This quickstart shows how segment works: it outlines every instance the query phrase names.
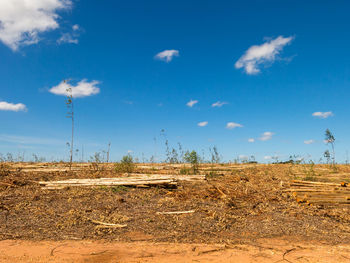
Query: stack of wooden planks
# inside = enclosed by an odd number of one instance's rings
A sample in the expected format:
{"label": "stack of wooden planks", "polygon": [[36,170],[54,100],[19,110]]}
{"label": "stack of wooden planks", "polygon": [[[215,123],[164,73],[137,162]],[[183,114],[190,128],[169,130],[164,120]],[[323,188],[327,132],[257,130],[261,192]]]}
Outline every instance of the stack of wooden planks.
{"label": "stack of wooden planks", "polygon": [[192,181],[205,180],[205,175],[164,175],[154,174],[150,175],[142,174],[131,174],[135,176],[112,178],[86,179],[72,179],[56,181],[40,181],[39,183],[42,187],[42,189],[62,189],[66,187],[85,187],[108,186],[141,186],[164,185],[172,186],[177,185],[177,181]]}
{"label": "stack of wooden planks", "polygon": [[310,181],[292,180],[289,188],[284,190],[284,192],[291,192],[296,199],[298,203],[301,203],[317,205],[350,205],[350,185],[344,182],[340,183],[318,182]]}

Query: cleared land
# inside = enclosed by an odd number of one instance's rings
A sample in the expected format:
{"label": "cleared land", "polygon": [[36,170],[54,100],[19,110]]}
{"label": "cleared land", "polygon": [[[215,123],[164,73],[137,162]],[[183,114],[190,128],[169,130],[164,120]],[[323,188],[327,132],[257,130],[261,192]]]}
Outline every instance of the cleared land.
{"label": "cleared land", "polygon": [[[234,263],[235,256],[247,256],[242,260],[261,262],[273,262],[282,259],[284,254],[291,262],[348,262],[350,260],[350,187],[345,183],[350,182],[350,166],[338,165],[335,169],[327,165],[202,164],[198,173],[206,176],[205,180],[179,180],[187,175],[179,175],[183,165],[138,164],[132,175],[116,173],[112,164],[75,164],[71,172],[65,164],[4,164],[0,167],[0,250],[5,250],[0,262],[20,261],[21,255],[23,256],[22,262],[30,262],[28,258],[38,257],[32,262],[108,262],[119,255],[130,255],[116,262],[165,262],[173,252],[174,262],[181,257],[205,262],[211,260],[226,262],[230,254]],[[142,177],[142,185],[91,185],[61,187],[61,189],[47,189],[38,183],[43,181],[65,181],[71,179],[121,178],[112,181],[135,181],[133,178]],[[76,246],[76,252],[87,242],[98,242],[90,250],[81,253],[82,258],[56,258],[70,253],[68,249]],[[158,174],[173,181],[168,184],[152,185],[145,184],[145,177],[153,180]],[[43,254],[22,255],[24,250],[32,246],[46,246],[47,249],[41,249]],[[325,258],[327,250],[333,253],[329,260],[322,261]],[[196,249],[200,247],[210,252],[199,253]],[[104,261],[98,261],[98,255],[107,257]],[[51,249],[59,246],[51,257]],[[177,243],[179,250],[171,252]],[[12,246],[18,250],[5,249]],[[82,256],[86,252],[89,257]]]}

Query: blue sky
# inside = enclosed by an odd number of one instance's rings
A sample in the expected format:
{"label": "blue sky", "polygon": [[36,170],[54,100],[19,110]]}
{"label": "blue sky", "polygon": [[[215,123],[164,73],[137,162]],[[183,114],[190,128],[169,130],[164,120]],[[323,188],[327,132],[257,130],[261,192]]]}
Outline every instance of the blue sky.
{"label": "blue sky", "polygon": [[[70,86],[75,94],[76,144],[80,150],[83,146],[86,159],[95,152],[104,150],[111,141],[111,159],[118,160],[130,150],[136,157],[156,155],[159,161],[164,158],[164,136],[160,135],[163,128],[171,146],[181,143],[185,149],[194,149],[200,152],[216,145],[226,161],[241,155],[254,155],[258,161],[269,161],[268,156],[279,156],[283,160],[292,154],[308,156],[317,162],[327,147],[323,142],[325,129],[329,128],[336,137],[337,161],[344,161],[349,144],[350,83],[349,72],[350,42],[348,13],[350,6],[348,1],[287,1],[98,1],[39,0],[34,2],[23,0],[14,0],[0,4],[0,75],[1,79],[0,108],[1,129],[0,134],[0,152],[25,153],[28,159],[33,153],[55,159],[68,158],[66,142],[70,140],[70,120],[66,118],[65,89]],[[61,82],[69,79],[67,85]],[[221,106],[213,107],[214,102]]]}

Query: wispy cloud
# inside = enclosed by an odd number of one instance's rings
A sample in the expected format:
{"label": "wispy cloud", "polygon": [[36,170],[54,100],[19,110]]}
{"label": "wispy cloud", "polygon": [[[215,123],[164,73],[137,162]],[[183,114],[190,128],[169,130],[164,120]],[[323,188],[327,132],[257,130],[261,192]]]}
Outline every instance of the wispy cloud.
{"label": "wispy cloud", "polygon": [[70,0],[37,0],[33,1],[23,0],[5,0],[0,2],[0,40],[14,51],[16,51],[20,46],[34,44],[40,41],[38,34],[51,30],[57,29],[59,26],[58,20],[59,20],[58,10],[67,9],[71,7],[72,3]]}
{"label": "wispy cloud", "polygon": [[235,64],[235,67],[238,69],[243,68],[246,73],[251,75],[256,74],[260,72],[259,65],[264,64],[268,62],[271,63],[275,61],[276,57],[282,50],[284,46],[290,43],[293,39],[293,37],[286,37],[280,36],[275,39],[273,39],[260,45],[255,45],[250,47],[240,58]]}
{"label": "wispy cloud", "polygon": [[272,136],[275,134],[272,132],[264,132],[259,139],[259,140],[263,141],[267,141],[272,139]]}
{"label": "wispy cloud", "polygon": [[312,115],[312,116],[320,118],[325,119],[329,117],[334,116],[334,114],[330,111],[328,112],[314,112]]}
{"label": "wispy cloud", "polygon": [[225,102],[218,101],[214,103],[213,102],[212,107],[221,107],[226,104],[227,104],[229,103]]}
{"label": "wispy cloud", "polygon": [[271,160],[272,158],[272,156],[264,156],[264,159],[267,160]]}
{"label": "wispy cloud", "polygon": [[64,43],[74,44],[78,44],[79,40],[70,33],[63,33],[61,37],[57,40],[57,43],[61,44]]}
{"label": "wispy cloud", "polygon": [[78,31],[80,28],[81,27],[77,24],[76,24],[72,26],[73,31]]}
{"label": "wispy cloud", "polygon": [[191,100],[185,104],[189,107],[192,107],[199,102],[197,101],[199,100]]}
{"label": "wispy cloud", "polygon": [[66,90],[71,89],[72,96],[76,98],[89,96],[97,94],[101,91],[100,90],[97,86],[100,82],[95,80],[89,82],[85,79],[83,79],[74,86],[72,85],[67,81],[63,81],[58,85],[53,87],[48,91],[56,95],[68,96],[70,93]]}
{"label": "wispy cloud", "polygon": [[202,121],[204,122],[199,122],[198,125],[200,127],[204,127],[208,125],[208,122],[206,121]]}
{"label": "wispy cloud", "polygon": [[306,140],[305,139],[304,144],[311,144],[315,143],[315,141],[311,139],[310,140]]}
{"label": "wispy cloud", "polygon": [[3,101],[1,101],[0,104],[0,111],[16,111],[14,112],[23,111],[27,111],[27,106],[21,103],[13,104],[15,103],[10,103]]}
{"label": "wispy cloud", "polygon": [[243,161],[246,161],[250,158],[246,155],[239,155],[239,159]]}
{"label": "wispy cloud", "polygon": [[168,62],[172,61],[173,57],[178,56],[179,56],[179,51],[177,50],[165,50],[155,55],[155,57],[156,59],[164,61],[168,63]]}
{"label": "wispy cloud", "polygon": [[49,138],[36,137],[24,136],[10,135],[4,134],[0,134],[0,141],[6,142],[19,144],[38,145],[63,145],[66,143],[64,142],[66,141]]}
{"label": "wispy cloud", "polygon": [[70,32],[62,33],[61,37],[57,40],[57,43],[61,44],[65,43],[72,44],[78,44],[79,42],[78,38],[80,34],[79,33],[80,28],[79,25],[76,24],[72,26],[72,32]]}
{"label": "wispy cloud", "polygon": [[243,125],[233,122],[229,122],[226,124],[226,128],[228,129],[241,128],[243,127]]}
{"label": "wispy cloud", "polygon": [[249,138],[248,141],[250,143],[254,143],[255,141],[255,139],[253,138]]}

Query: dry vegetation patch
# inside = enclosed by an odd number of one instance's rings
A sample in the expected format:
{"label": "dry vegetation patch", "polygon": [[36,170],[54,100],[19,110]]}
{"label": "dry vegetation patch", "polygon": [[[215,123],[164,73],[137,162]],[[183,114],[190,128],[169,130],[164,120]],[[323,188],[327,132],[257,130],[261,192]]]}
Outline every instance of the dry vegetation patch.
{"label": "dry vegetation patch", "polygon": [[[78,178],[123,177],[127,175],[115,173],[111,164],[105,165],[97,171],[86,165],[78,164],[70,171],[56,163],[56,170],[52,171],[52,165],[40,165],[40,170],[36,172],[30,163],[31,171],[24,165],[9,165],[7,173],[0,174],[0,239],[62,240],[71,239],[102,239],[124,241],[134,241],[151,240],[157,242],[224,243],[250,242],[260,238],[282,237],[291,239],[322,240],[330,242],[348,242],[350,238],[350,227],[349,206],[312,206],[297,202],[292,192],[286,192],[286,185],[293,180],[306,178],[309,167],[301,165],[216,165],[200,165],[199,173],[207,176],[207,180],[195,182],[180,181],[175,189],[162,186],[149,187],[101,186],[92,188],[72,187],[56,190],[41,189],[38,182]],[[182,165],[141,164],[135,168],[134,173],[163,174],[179,174]],[[328,174],[335,174],[329,167],[315,165],[314,170],[315,181],[326,181]],[[350,173],[350,166],[338,166],[338,178],[330,177],[329,181],[345,181]]]}

